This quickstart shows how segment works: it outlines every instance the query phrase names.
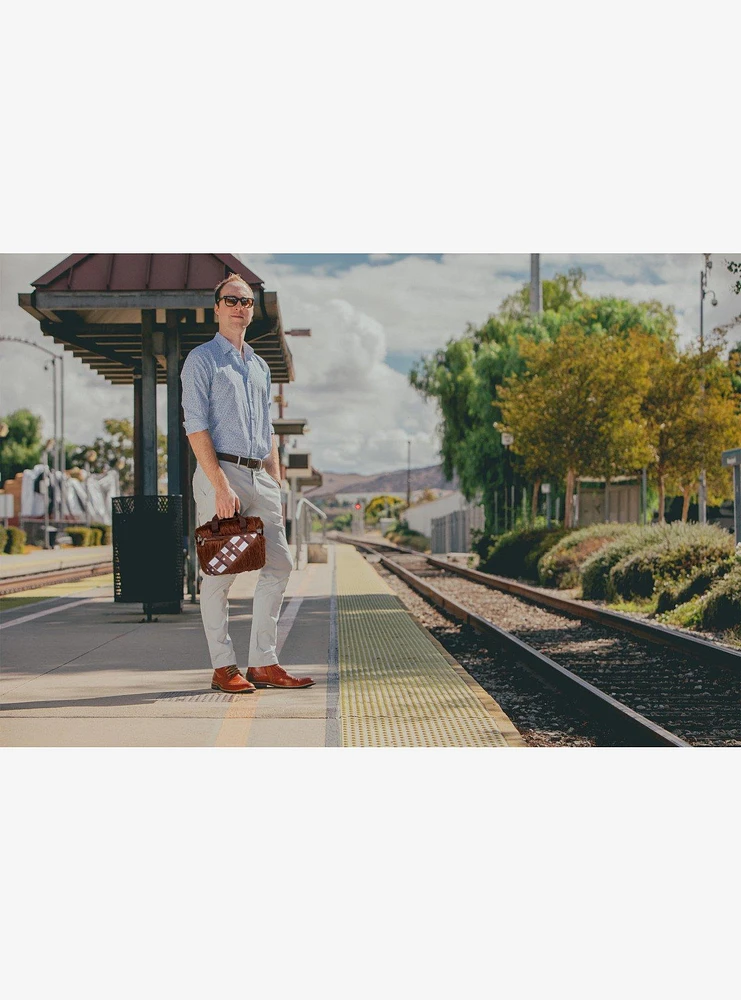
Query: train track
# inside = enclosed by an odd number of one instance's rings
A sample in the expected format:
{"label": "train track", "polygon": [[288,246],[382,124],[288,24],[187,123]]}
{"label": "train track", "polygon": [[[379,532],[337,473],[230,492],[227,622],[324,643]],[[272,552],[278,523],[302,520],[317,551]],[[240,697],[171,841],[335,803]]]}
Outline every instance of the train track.
{"label": "train track", "polygon": [[617,739],[631,745],[741,745],[741,654],[703,640],[591,606],[582,605],[506,579],[451,565],[446,561],[385,544],[351,541],[366,552],[381,552],[380,563],[446,613],[472,626],[488,643],[507,650],[592,719],[603,732],[613,730]]}
{"label": "train track", "polygon": [[113,572],[113,565],[111,561],[106,563],[96,563],[67,569],[41,572],[0,579],[0,596],[7,596],[14,593],[62,583],[72,582],[102,575],[107,575]]}

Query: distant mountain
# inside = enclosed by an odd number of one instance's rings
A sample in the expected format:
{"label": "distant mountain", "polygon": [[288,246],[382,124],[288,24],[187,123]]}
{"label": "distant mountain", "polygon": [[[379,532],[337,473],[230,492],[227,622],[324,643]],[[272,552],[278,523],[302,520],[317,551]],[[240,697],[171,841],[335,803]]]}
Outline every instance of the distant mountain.
{"label": "distant mountain", "polygon": [[[341,493],[355,492],[362,493],[391,494],[405,497],[407,488],[407,469],[402,469],[368,476],[328,472],[322,472],[323,485],[302,493],[309,498],[326,498]],[[444,478],[441,464],[411,470],[410,481],[412,492],[429,489],[456,490],[459,486],[457,477],[451,482]]]}

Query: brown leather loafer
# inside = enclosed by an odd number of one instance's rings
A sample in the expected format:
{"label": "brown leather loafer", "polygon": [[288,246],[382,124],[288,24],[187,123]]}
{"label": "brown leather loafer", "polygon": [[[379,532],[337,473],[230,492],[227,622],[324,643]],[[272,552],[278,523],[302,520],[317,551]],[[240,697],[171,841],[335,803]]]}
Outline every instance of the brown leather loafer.
{"label": "brown leather loafer", "polygon": [[224,667],[215,669],[213,675],[211,685],[211,690],[220,690],[227,693],[251,693],[255,691],[255,686],[243,677],[239,672],[236,665],[231,665]]}
{"label": "brown leather loafer", "polygon": [[287,672],[277,664],[273,665],[247,668],[247,678],[258,688],[305,688],[311,686],[315,683],[312,678],[308,677],[295,678],[286,673]]}

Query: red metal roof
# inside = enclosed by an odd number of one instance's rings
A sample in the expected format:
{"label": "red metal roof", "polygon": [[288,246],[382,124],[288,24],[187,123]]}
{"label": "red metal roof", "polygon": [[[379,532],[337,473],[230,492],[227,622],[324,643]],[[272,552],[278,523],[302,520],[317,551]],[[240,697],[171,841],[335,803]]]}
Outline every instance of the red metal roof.
{"label": "red metal roof", "polygon": [[147,254],[103,253],[99,254],[72,254],[31,284],[38,289],[61,291],[148,291],[211,290],[230,272],[241,275],[252,288],[263,287],[263,281],[232,254]]}

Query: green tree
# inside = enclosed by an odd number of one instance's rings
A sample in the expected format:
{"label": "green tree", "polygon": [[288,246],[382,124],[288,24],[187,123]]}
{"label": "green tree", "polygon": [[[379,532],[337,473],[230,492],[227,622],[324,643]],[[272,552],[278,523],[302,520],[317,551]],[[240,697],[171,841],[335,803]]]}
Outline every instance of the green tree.
{"label": "green tree", "polygon": [[732,385],[739,402],[741,408],[741,339],[731,349],[729,353],[728,362]]}
{"label": "green tree", "polygon": [[[529,302],[529,284],[504,301],[497,314],[491,316],[479,329],[469,325],[461,338],[449,340],[446,347],[416,364],[410,372],[409,381],[425,398],[436,400],[440,416],[439,431],[443,471],[449,480],[457,472],[462,493],[471,501],[478,493],[484,502],[488,530],[493,529],[495,492],[504,484],[508,460],[500,438],[501,413],[496,403],[498,387],[510,376],[524,373],[525,363],[520,350],[524,343],[554,342],[563,331],[579,329],[586,335],[606,334],[625,340],[637,331],[661,341],[671,341],[676,335],[676,319],[673,310],[656,301],[636,303],[610,297],[592,298],[582,292],[582,273],[574,271],[543,282],[544,312],[532,317],[525,307]],[[536,500],[540,479],[551,474],[546,467],[531,460],[525,468],[524,455],[511,455],[513,476],[528,475],[533,483],[533,496]]]}
{"label": "green tree", "polygon": [[526,371],[509,376],[498,390],[497,401],[502,417],[497,426],[514,434],[513,451],[521,456],[525,472],[537,476],[544,473],[555,479],[566,478],[565,526],[571,527],[574,486],[578,475],[603,476],[608,480],[618,474],[641,467],[650,457],[646,429],[639,410],[649,382],[649,361],[644,349],[647,333],[634,332],[625,337],[620,334],[591,334],[576,325],[562,330],[553,341],[523,341],[520,348]]}
{"label": "green tree", "polygon": [[[543,279],[542,284],[542,307],[544,312],[551,311],[558,312],[585,298],[582,288],[585,278],[584,272],[579,268],[572,268],[565,274],[556,274],[553,279]],[[511,320],[521,320],[530,318],[530,287],[529,282],[516,292],[504,299],[498,312],[498,316]]]}
{"label": "green tree", "polygon": [[34,466],[41,461],[42,451],[42,418],[23,407],[0,419],[0,423],[7,425],[8,434],[0,439],[0,482],[14,478],[16,474]]}
{"label": "green tree", "polygon": [[376,523],[382,517],[387,516],[387,510],[389,516],[396,516],[407,507],[405,500],[397,496],[391,495],[380,495],[371,499],[365,509],[364,516],[366,521],[372,524]]}
{"label": "green tree", "polygon": [[[104,435],[98,435],[91,445],[75,446],[69,457],[69,466],[74,467],[85,468],[85,455],[91,450],[96,453],[96,459],[89,464],[92,472],[101,472],[109,468],[115,468],[119,471],[121,495],[132,495],[134,490],[134,434],[132,421],[128,419],[107,419],[103,421]],[[167,473],[167,436],[158,430],[158,479]]]}
{"label": "green tree", "polygon": [[[725,264],[728,271],[735,276],[741,275],[741,261],[730,260],[726,259]],[[741,294],[741,278],[736,280],[734,284],[731,287],[735,294]]]}
{"label": "green tree", "polygon": [[691,495],[696,492],[701,469],[706,468],[709,502],[720,502],[729,495],[728,477],[720,466],[719,457],[723,449],[733,447],[733,440],[741,440],[740,399],[734,392],[732,364],[723,362],[725,347],[723,337],[707,340],[702,353],[697,346],[680,351],[675,344],[663,345],[656,342],[649,348],[651,380],[642,408],[653,455],[649,468],[657,482],[659,497],[659,519],[663,522],[666,491],[683,496],[682,521],[687,520]]}

